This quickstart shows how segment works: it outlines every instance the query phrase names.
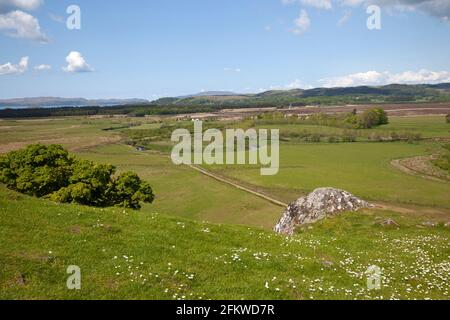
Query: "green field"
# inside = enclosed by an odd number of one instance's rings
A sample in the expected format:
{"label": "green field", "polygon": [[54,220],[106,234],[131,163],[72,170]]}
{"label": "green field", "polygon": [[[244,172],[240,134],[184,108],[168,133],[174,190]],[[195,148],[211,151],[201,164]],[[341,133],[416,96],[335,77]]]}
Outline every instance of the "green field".
{"label": "green field", "polygon": [[440,116],[418,116],[414,117],[390,117],[390,124],[382,127],[381,130],[401,130],[417,132],[421,133],[425,137],[441,137],[450,136],[450,125],[445,121],[444,117]]}
{"label": "green field", "polygon": [[[449,242],[450,231],[441,224],[435,227],[422,227],[419,223],[440,220],[434,217],[406,217],[393,212],[371,211],[348,214],[319,223],[313,227],[305,229],[293,238],[286,238],[258,229],[226,225],[214,225],[161,215],[117,209],[96,209],[73,205],[60,205],[11,192],[0,186],[0,266],[0,299],[285,299],[449,299],[448,279],[450,268],[448,257],[450,253]],[[372,264],[383,268],[383,286],[381,291],[368,291],[365,270]],[[79,292],[66,289],[67,269],[71,264],[81,267],[82,288]],[[402,226],[398,229],[381,227],[377,224],[387,218],[393,218]]]}
{"label": "green field", "polygon": [[389,143],[356,143],[326,144],[282,144],[280,151],[281,160],[279,173],[274,176],[260,176],[259,167],[251,166],[214,166],[209,169],[252,185],[268,188],[279,198],[286,201],[291,201],[296,199],[291,190],[309,192],[319,187],[335,187],[350,191],[358,196],[369,200],[412,204],[450,208],[449,187],[448,183],[430,181],[403,173],[394,168],[390,164],[390,160],[426,154],[431,147],[425,144]]}

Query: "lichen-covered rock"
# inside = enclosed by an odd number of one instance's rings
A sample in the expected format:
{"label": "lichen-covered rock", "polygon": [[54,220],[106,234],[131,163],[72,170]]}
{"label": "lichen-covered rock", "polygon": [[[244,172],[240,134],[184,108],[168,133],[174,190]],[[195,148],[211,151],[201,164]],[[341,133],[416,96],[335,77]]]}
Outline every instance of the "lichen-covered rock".
{"label": "lichen-covered rock", "polygon": [[343,212],[356,211],[362,208],[368,208],[372,206],[369,203],[360,199],[345,191],[332,188],[321,188],[315,190],[307,196],[299,199],[288,206],[282,217],[274,229],[274,231],[281,234],[292,235],[296,226],[300,225],[313,223],[330,216],[336,215]]}

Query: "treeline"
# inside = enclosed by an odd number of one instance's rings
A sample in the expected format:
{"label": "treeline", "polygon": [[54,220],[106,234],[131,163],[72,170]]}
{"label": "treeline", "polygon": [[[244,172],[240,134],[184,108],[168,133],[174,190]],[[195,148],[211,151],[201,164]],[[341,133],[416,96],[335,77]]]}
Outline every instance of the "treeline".
{"label": "treeline", "polygon": [[323,113],[319,113],[302,116],[295,116],[297,115],[288,116],[280,112],[270,112],[259,115],[255,121],[255,125],[257,124],[261,125],[266,124],[294,124],[313,125],[352,129],[369,129],[389,123],[388,114],[382,109],[377,108],[368,110],[358,115],[356,110],[350,113],[335,113],[331,114]]}
{"label": "treeline", "polygon": [[50,108],[9,109],[0,110],[0,118],[10,119],[15,118],[34,118],[51,117],[74,116],[103,116],[124,115],[132,117],[143,117],[147,115],[169,115],[210,112],[220,110],[220,108],[209,106],[169,106],[155,105],[143,105],[135,106],[129,105],[125,106],[103,107],[72,107]]}

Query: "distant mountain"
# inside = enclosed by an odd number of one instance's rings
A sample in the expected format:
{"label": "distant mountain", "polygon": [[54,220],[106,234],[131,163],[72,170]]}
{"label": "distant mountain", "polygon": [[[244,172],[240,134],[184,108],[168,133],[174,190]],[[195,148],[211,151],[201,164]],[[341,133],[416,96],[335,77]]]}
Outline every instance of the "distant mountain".
{"label": "distant mountain", "polygon": [[204,92],[199,94],[181,97],[170,97],[159,99],[153,103],[160,105],[201,106],[236,107],[259,106],[275,106],[298,105],[298,106],[310,104],[321,105],[344,104],[379,103],[420,102],[450,102],[450,83],[443,83],[441,84],[425,84],[415,85],[393,84],[382,86],[367,86],[347,87],[303,89],[281,90],[272,90],[254,94],[241,94],[229,92]]}
{"label": "distant mountain", "polygon": [[0,100],[0,107],[5,108],[29,108],[52,107],[70,107],[77,106],[75,107],[92,106],[110,106],[119,105],[138,104],[142,104],[149,103],[149,101],[144,99],[95,99],[73,98],[47,97],[36,97],[32,98],[28,98],[6,99]]}

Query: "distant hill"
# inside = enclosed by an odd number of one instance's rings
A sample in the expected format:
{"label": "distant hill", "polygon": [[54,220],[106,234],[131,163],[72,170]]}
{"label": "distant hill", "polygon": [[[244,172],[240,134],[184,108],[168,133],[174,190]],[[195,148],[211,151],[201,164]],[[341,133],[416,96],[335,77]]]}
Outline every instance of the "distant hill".
{"label": "distant hill", "polygon": [[255,94],[241,94],[229,92],[206,92],[199,94],[187,96],[163,98],[153,102],[158,105],[209,106],[207,105],[236,107],[253,106],[262,106],[269,105],[273,106],[294,105],[305,105],[310,104],[321,105],[344,104],[379,103],[388,103],[411,102],[417,103],[424,102],[450,102],[450,83],[444,83],[431,85],[427,84],[417,85],[412,85],[392,84],[384,86],[365,86],[334,88],[317,88],[305,90],[301,89],[285,90],[275,90],[267,91]]}
{"label": "distant hill", "polygon": [[51,107],[58,107],[73,106],[77,107],[88,106],[112,106],[117,105],[140,104],[148,103],[150,101],[143,99],[95,99],[73,98],[47,97],[34,97],[32,98],[26,98],[8,99],[0,100],[0,107],[7,108],[28,108]]}

